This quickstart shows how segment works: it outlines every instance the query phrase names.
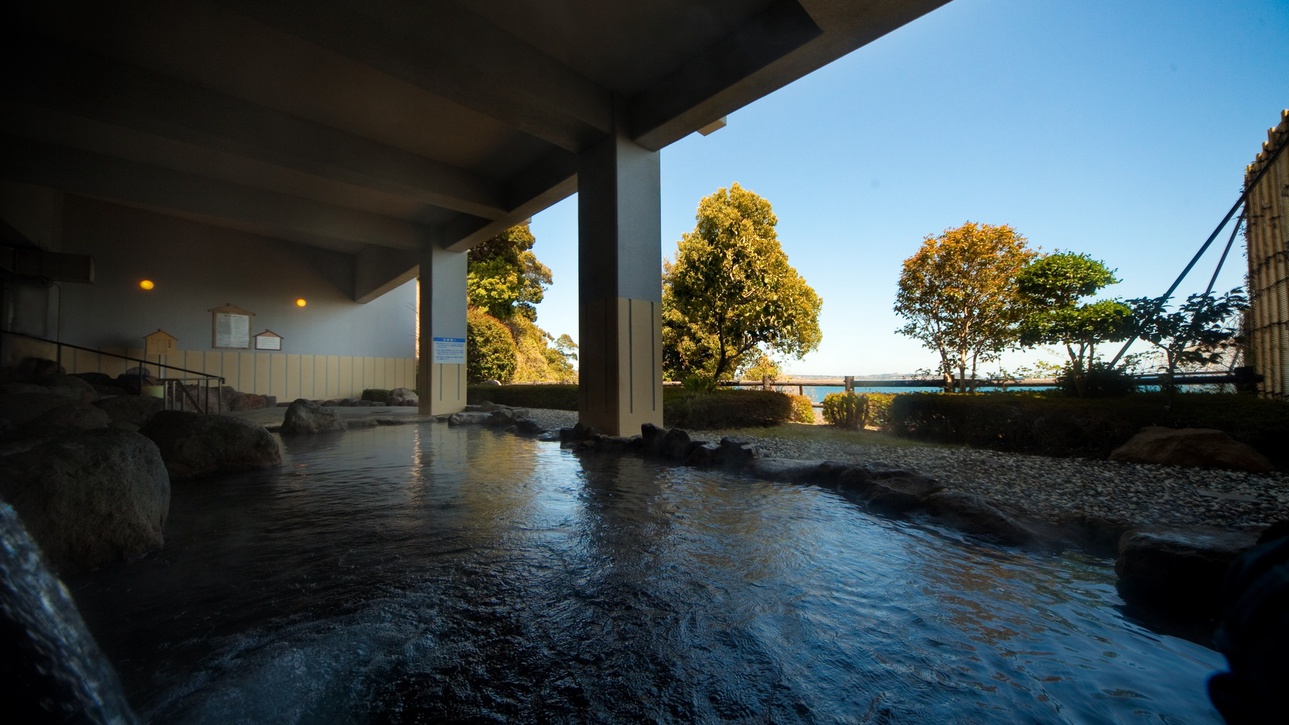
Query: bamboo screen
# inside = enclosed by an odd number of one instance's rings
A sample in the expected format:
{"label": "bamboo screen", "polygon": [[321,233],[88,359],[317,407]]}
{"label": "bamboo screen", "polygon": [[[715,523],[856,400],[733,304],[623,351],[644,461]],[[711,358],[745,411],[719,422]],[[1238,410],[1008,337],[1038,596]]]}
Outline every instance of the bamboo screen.
{"label": "bamboo screen", "polygon": [[[1289,226],[1283,214],[1289,206],[1289,149],[1275,159],[1274,164],[1250,191],[1246,208],[1246,231],[1251,302],[1248,355],[1256,371],[1265,377],[1258,390],[1262,395],[1284,399],[1289,396]],[[1254,162],[1246,170],[1246,185],[1272,158],[1276,151],[1289,143],[1289,109],[1282,112],[1280,124],[1268,132],[1268,138]]]}

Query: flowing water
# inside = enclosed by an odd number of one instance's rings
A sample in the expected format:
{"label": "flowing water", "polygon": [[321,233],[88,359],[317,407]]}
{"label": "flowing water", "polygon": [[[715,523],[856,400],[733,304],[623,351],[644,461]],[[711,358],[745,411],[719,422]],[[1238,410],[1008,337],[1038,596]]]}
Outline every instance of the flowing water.
{"label": "flowing water", "polygon": [[875,517],[838,492],[611,457],[578,457],[555,446],[476,428],[429,424],[360,430],[321,439],[287,440],[281,470],[175,484],[165,550],[143,560],[69,581],[91,630],[116,666],[135,709],[155,722],[630,722],[649,721],[862,722],[1218,722],[1202,689],[1205,676],[1223,665],[1219,654],[1195,644],[1148,631],[1121,617],[1109,562],[1072,556],[1042,556],[974,544],[948,532]]}

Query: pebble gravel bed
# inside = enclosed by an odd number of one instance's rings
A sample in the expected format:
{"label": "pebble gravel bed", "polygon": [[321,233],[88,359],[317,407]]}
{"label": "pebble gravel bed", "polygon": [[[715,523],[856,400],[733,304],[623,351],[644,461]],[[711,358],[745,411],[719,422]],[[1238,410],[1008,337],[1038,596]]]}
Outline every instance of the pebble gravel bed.
{"label": "pebble gravel bed", "polygon": [[[1026,514],[1047,520],[1062,520],[1081,515],[1134,525],[1205,526],[1255,530],[1289,517],[1289,473],[1259,474],[1070,458],[1054,458],[957,447],[864,445],[776,436],[771,428],[752,436],[743,431],[697,431],[694,438],[715,441],[726,435],[756,445],[765,456],[805,460],[824,460],[913,470],[935,478],[949,489],[980,495]],[[531,410],[529,417],[547,429],[556,429],[576,424],[577,414],[571,411]]]}

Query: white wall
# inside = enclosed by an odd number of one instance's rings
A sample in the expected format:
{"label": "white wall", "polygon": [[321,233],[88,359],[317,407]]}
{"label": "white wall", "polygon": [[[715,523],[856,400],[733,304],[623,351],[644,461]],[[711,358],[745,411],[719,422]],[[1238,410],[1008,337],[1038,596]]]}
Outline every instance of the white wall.
{"label": "white wall", "polygon": [[[365,305],[352,302],[353,257],[136,209],[69,195],[64,204],[61,251],[93,255],[97,277],[94,285],[62,283],[62,341],[99,348],[142,347],[142,338],[160,328],[177,337],[180,350],[213,351],[211,309],[229,303],[253,311],[252,334],[269,329],[284,337],[281,354],[326,355],[411,359],[415,357],[415,283],[408,283]],[[138,289],[138,281],[147,278],[157,285],[151,292]],[[309,303],[302,309],[293,304],[301,296]]]}

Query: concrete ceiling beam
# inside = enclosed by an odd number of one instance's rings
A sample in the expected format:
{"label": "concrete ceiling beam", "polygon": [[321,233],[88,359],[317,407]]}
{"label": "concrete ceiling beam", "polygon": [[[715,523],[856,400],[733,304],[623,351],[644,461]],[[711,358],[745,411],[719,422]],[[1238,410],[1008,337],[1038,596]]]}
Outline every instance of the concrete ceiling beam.
{"label": "concrete ceiling beam", "polygon": [[425,226],[280,193],[212,179],[86,151],[5,135],[0,136],[0,174],[10,181],[54,188],[72,193],[115,202],[162,209],[230,222],[230,226],[272,230],[271,236],[293,241],[330,240],[338,244],[360,243],[413,250],[424,248],[432,234]]}
{"label": "concrete ceiling beam", "polygon": [[448,0],[432,0],[414,3],[378,0],[357,4],[336,0],[315,0],[309,3],[267,3],[260,0],[224,0],[220,3],[256,20],[393,76],[560,148],[576,153],[612,129],[611,93],[510,34]]}
{"label": "concrete ceiling beam", "polygon": [[491,221],[462,215],[441,227],[437,235],[443,247],[450,251],[463,252],[514,225],[529,219],[536,214],[577,192],[578,157],[559,149],[555,149],[512,179],[505,192],[509,212],[505,217]]}
{"label": "concrete ceiling beam", "polygon": [[354,298],[356,302],[367,303],[415,278],[419,269],[420,256],[419,252],[366,245],[354,256]]}
{"label": "concrete ceiling beam", "polygon": [[488,218],[501,217],[505,212],[498,190],[500,183],[390,146],[140,68],[56,44],[13,41],[8,50],[19,50],[31,65],[24,72],[0,75],[0,90],[8,97],[81,117],[275,165],[294,171],[372,189],[441,208]]}
{"label": "concrete ceiling beam", "polygon": [[705,101],[733,86],[818,37],[823,32],[796,0],[778,0],[733,32],[681,65],[655,85],[631,99],[627,105],[627,129],[634,141],[652,150],[657,150],[697,127],[702,127],[727,114],[723,112],[697,123],[688,118],[687,113],[704,105]]}

